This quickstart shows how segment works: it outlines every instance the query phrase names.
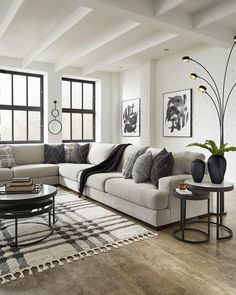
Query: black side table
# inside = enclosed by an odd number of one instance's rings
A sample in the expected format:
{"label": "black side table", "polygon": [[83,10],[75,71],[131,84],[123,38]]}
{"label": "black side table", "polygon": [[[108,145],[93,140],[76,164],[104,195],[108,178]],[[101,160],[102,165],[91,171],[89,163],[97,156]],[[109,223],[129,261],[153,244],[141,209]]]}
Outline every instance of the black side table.
{"label": "black side table", "polygon": [[[189,194],[186,194],[186,192],[176,191],[174,194],[175,197],[179,198],[181,202],[180,210],[181,222],[181,227],[173,232],[173,236],[177,239],[183,242],[192,243],[203,243],[209,241],[210,235],[210,205],[209,194],[195,194],[190,191],[189,190]],[[206,233],[204,230],[190,227],[187,226],[194,223],[201,223],[201,221],[192,221],[186,222],[186,200],[197,201],[207,200],[207,213],[208,211],[207,217],[208,229]],[[197,232],[204,236],[201,240],[192,240],[185,238],[185,233],[186,231],[190,231]],[[181,233],[181,235],[178,234]]]}

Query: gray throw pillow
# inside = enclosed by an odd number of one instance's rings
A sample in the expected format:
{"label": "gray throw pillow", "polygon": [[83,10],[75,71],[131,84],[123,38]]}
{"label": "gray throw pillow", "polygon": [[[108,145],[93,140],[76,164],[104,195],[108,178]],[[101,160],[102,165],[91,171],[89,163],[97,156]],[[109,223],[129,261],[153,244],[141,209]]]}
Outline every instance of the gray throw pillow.
{"label": "gray throw pillow", "polygon": [[127,179],[128,178],[132,178],[132,173],[133,167],[137,158],[139,157],[140,153],[140,151],[137,152],[133,154],[130,154],[125,161],[123,166],[122,173],[123,177]]}
{"label": "gray throw pillow", "polygon": [[73,163],[72,154],[73,156],[74,146],[76,145],[72,144],[74,145],[64,145],[65,161],[67,163]]}
{"label": "gray throw pillow", "polygon": [[152,152],[146,152],[138,157],[134,165],[132,172],[132,177],[136,183],[139,183],[147,181],[149,179],[151,167],[153,162]]}
{"label": "gray throw pillow", "polygon": [[7,146],[3,146],[1,147],[0,148],[0,168],[10,168],[14,166],[16,166],[16,162],[11,148]]}
{"label": "gray throw pillow", "polygon": [[154,159],[151,169],[150,175],[150,179],[153,184],[157,187],[158,187],[159,179],[163,177],[170,176],[172,173],[174,165],[174,159],[172,153],[167,152],[166,149],[163,149]]}
{"label": "gray throw pillow", "polygon": [[45,163],[54,164],[59,163],[63,163],[65,159],[64,148],[64,144],[56,145],[51,145],[45,144],[44,147],[44,151]]}
{"label": "gray throw pillow", "polygon": [[87,161],[87,157],[89,150],[90,145],[89,143],[87,144],[79,145],[77,142],[74,147],[74,149],[71,156],[72,158],[73,163],[86,163]]}

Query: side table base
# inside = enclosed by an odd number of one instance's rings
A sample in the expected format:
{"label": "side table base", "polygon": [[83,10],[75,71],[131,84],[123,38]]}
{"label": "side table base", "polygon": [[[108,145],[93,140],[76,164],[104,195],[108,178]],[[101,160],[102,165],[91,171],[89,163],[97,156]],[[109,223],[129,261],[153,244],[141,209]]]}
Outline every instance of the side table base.
{"label": "side table base", "polygon": [[[209,237],[208,233],[202,230],[188,227],[186,227],[182,230],[181,228],[176,230],[173,232],[173,236],[178,240],[182,241],[183,242],[195,244],[207,242],[209,241]],[[193,240],[187,239],[184,237],[183,230],[185,234],[185,231],[192,231],[200,233],[204,236],[206,237],[200,240]],[[180,233],[180,236],[177,234]]]}

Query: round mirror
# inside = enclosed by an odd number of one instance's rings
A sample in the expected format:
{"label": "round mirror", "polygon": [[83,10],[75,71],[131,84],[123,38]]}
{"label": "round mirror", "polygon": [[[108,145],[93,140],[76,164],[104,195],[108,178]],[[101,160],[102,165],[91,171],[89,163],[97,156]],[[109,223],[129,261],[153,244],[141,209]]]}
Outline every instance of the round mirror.
{"label": "round mirror", "polygon": [[55,117],[59,116],[59,111],[57,109],[53,109],[51,112],[51,114],[54,118]]}
{"label": "round mirror", "polygon": [[54,119],[50,121],[48,125],[48,129],[51,134],[58,134],[60,133],[62,129],[62,125],[58,120]]}

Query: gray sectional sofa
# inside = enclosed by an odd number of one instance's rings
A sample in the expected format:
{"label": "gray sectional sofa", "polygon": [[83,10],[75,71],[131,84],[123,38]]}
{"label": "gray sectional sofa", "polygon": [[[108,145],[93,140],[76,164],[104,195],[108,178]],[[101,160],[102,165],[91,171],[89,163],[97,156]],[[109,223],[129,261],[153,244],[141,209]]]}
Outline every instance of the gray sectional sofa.
{"label": "gray sectional sofa", "polygon": [[[93,175],[88,178],[85,190],[85,195],[104,204],[156,227],[176,222],[180,219],[179,213],[180,209],[179,199],[173,197],[173,192],[179,181],[181,181],[191,177],[191,162],[196,158],[204,160],[204,155],[199,153],[186,152],[174,153],[175,164],[172,176],[160,178],[158,190],[151,182],[140,183],[136,183],[131,179],[124,179],[121,172],[124,161],[130,153],[139,150],[151,151],[154,157],[161,149],[154,148],[147,148],[131,145],[126,148],[117,171],[108,173],[102,173]],[[48,164],[44,163],[44,144],[11,145],[17,166],[10,168],[0,168],[0,183],[9,180],[13,177],[29,177],[33,178],[35,182],[43,182],[47,184],[55,185],[59,184],[72,190],[78,192],[80,175],[83,170],[99,163],[106,159],[115,146],[114,144],[100,143],[91,143],[86,164],[63,163],[55,164]],[[206,213],[206,205],[202,202],[188,202],[188,217],[198,216]]]}

